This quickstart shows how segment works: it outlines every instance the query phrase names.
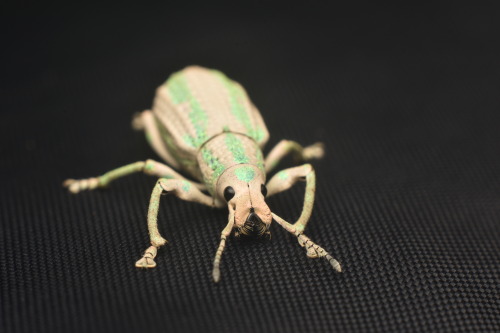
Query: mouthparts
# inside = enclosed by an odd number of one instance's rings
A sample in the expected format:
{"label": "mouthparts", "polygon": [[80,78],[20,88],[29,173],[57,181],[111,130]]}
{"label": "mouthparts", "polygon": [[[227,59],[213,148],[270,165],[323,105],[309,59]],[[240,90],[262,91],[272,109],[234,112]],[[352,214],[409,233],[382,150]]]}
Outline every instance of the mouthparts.
{"label": "mouthparts", "polygon": [[263,223],[259,216],[252,210],[251,211],[246,220],[243,226],[239,228],[239,234],[247,236],[259,237],[269,233],[267,225]]}

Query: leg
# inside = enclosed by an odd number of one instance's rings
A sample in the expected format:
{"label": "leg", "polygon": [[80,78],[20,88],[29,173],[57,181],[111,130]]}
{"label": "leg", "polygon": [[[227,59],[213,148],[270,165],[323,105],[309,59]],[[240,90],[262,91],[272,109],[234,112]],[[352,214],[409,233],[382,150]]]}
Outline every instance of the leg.
{"label": "leg", "polygon": [[[69,191],[73,193],[77,193],[84,190],[91,190],[96,188],[100,188],[108,186],[110,182],[122,177],[135,173],[140,172],[161,178],[185,179],[184,177],[165,164],[160,163],[153,160],[148,160],[144,161],[140,161],[126,165],[110,171],[101,176],[79,180],[69,179],[64,182],[63,186],[68,187]],[[201,189],[205,188],[203,184],[193,183],[195,187]]]}
{"label": "leg", "polygon": [[287,140],[282,140],[275,146],[267,156],[265,160],[265,165],[266,173],[268,173],[278,165],[281,159],[287,155],[287,154],[292,153],[294,157],[297,162],[304,162],[313,159],[318,159],[323,157],[324,153],[324,145],[319,142],[309,146],[303,147],[296,142]]}
{"label": "leg", "polygon": [[303,165],[283,170],[279,172],[271,178],[267,185],[267,197],[286,190],[292,187],[297,181],[305,179],[306,183],[305,196],[302,212],[299,218],[293,226],[301,232],[305,229],[311,215],[315,197],[316,181],[315,171],[310,164],[305,164]]}
{"label": "leg", "polygon": [[153,113],[149,109],[144,111],[136,114],[133,119],[132,123],[132,127],[137,130],[145,130],[146,138],[151,146],[159,156],[169,164],[175,168],[179,168],[180,165],[177,161],[171,154],[165,146],[165,142],[162,137],[156,123]]}
{"label": "leg", "polygon": [[332,266],[336,271],[341,272],[342,270],[340,263],[335,259],[325,250],[321,247],[313,242],[293,225],[287,222],[280,217],[273,213],[272,214],[274,220],[289,232],[295,235],[298,239],[300,245],[306,248],[307,252],[307,256],[311,258],[324,257]]}
{"label": "leg", "polygon": [[268,192],[267,196],[272,195],[287,190],[298,181],[305,178],[306,184],[305,198],[302,212],[298,220],[293,224],[288,223],[276,214],[272,213],[274,220],[288,231],[296,236],[300,245],[306,248],[308,257],[313,258],[320,257],[324,257],[329,261],[333,268],[340,272],[341,268],[340,264],[326,251],[321,247],[310,240],[303,232],[311,215],[315,194],[315,174],[314,170],[310,164],[304,164],[304,165],[283,170],[272,177],[267,186]]}
{"label": "leg", "polygon": [[194,184],[186,180],[160,178],[154,188],[151,196],[148,211],[148,229],[150,237],[151,245],[145,252],[142,258],[135,263],[136,267],[141,268],[152,268],[156,266],[154,259],[157,253],[157,249],[168,242],[160,235],[157,224],[157,219],[159,207],[160,197],[163,192],[171,193],[183,200],[195,202],[210,206],[213,206],[213,199],[210,197],[204,194],[194,186]]}

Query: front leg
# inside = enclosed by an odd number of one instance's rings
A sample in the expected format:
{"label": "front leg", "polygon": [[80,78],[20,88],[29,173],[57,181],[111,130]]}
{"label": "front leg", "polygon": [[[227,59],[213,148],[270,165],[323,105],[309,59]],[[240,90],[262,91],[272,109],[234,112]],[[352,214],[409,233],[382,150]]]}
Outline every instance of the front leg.
{"label": "front leg", "polygon": [[272,212],[273,219],[284,228],[284,229],[293,234],[298,238],[298,241],[301,246],[306,248],[308,258],[324,257],[331,265],[337,272],[343,272],[340,263],[335,259],[325,250],[320,246],[310,240],[310,238],[306,236],[293,225],[285,221],[285,220],[273,213]]}
{"label": "front leg", "polygon": [[147,221],[151,245],[145,252],[142,258],[135,263],[136,267],[141,268],[152,268],[156,267],[155,258],[159,247],[167,243],[167,240],[160,235],[157,224],[157,219],[161,194],[165,191],[166,192],[174,195],[183,200],[200,203],[209,206],[214,206],[213,198],[204,194],[198,189],[196,188],[194,183],[188,181],[183,179],[172,179],[160,178],[154,188],[150,200]]}
{"label": "front leg", "polygon": [[306,248],[307,252],[307,256],[311,258],[322,257],[326,258],[335,270],[341,273],[341,266],[328,252],[321,247],[310,240],[303,232],[309,220],[311,215],[315,197],[316,181],[315,172],[313,168],[309,163],[304,165],[283,170],[279,172],[271,178],[267,185],[268,192],[267,196],[273,195],[280,192],[287,190],[293,186],[297,181],[305,179],[306,183],[305,197],[302,212],[299,218],[294,224],[290,224],[280,217],[273,213],[272,215],[274,220],[289,232],[296,236],[300,245]]}
{"label": "front leg", "polygon": [[306,180],[306,186],[305,195],[302,212],[299,218],[294,225],[295,228],[301,232],[305,229],[311,215],[315,197],[316,181],[315,171],[310,163],[295,167],[286,169],[279,172],[270,179],[266,186],[268,191],[267,193],[267,197],[287,190],[293,186],[296,182]]}

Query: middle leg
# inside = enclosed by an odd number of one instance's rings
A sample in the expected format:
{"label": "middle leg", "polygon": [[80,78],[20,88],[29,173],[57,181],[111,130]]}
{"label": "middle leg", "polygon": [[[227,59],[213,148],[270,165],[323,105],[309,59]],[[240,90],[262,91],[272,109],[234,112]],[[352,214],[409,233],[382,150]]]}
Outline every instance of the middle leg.
{"label": "middle leg", "polygon": [[[64,182],[63,186],[68,187],[69,191],[73,193],[77,193],[84,190],[90,190],[107,187],[113,181],[131,174],[140,172],[160,178],[170,178],[187,180],[185,178],[170,167],[164,164],[149,159],[145,161],[140,161],[123,166],[107,172],[100,176],[86,179],[74,180],[76,179],[69,179]],[[200,183],[190,182],[199,189],[204,190],[205,186]]]}
{"label": "middle leg", "polygon": [[324,146],[322,143],[318,142],[312,145],[305,147],[294,141],[288,140],[281,140],[268,154],[265,159],[265,167],[266,173],[268,173],[277,166],[282,159],[288,154],[292,154],[294,159],[297,163],[304,162],[308,161],[312,159],[319,159],[323,157],[324,153]]}

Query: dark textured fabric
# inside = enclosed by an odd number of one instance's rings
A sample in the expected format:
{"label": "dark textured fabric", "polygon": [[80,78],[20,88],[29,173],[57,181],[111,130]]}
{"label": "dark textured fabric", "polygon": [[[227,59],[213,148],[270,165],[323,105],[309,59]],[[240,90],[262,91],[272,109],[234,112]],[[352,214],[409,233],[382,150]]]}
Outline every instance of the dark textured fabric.
{"label": "dark textured fabric", "polygon": [[[271,8],[263,3],[244,8],[186,5],[181,8],[116,9],[101,13],[80,11],[78,16],[48,12],[24,16],[17,14],[2,19],[2,58],[0,132],[0,332],[363,332],[500,332],[500,71],[497,14],[493,8],[463,8],[433,5],[427,8]],[[119,180],[108,189],[71,195],[60,185],[65,178],[91,177],[133,161],[157,158],[142,135],[129,127],[133,113],[150,107],[155,89],[173,72],[192,63],[219,69],[244,85],[265,119],[272,136],[266,152],[283,137],[307,144],[322,140],[328,149],[324,159],[314,162],[318,180],[316,204],[306,234],[333,254],[342,264],[345,272],[337,275],[324,259],[308,259],[295,239],[274,223],[271,242],[242,242],[230,238],[221,266],[222,281],[215,285],[211,280],[212,260],[228,213],[162,196],[159,227],[170,243],[159,251],[157,268],[147,271],[135,269],[134,264],[148,245],[146,211],[155,179],[139,174]],[[300,215],[304,188],[301,183],[288,192],[269,199],[271,209],[290,221]],[[293,165],[288,159],[279,168]]]}

